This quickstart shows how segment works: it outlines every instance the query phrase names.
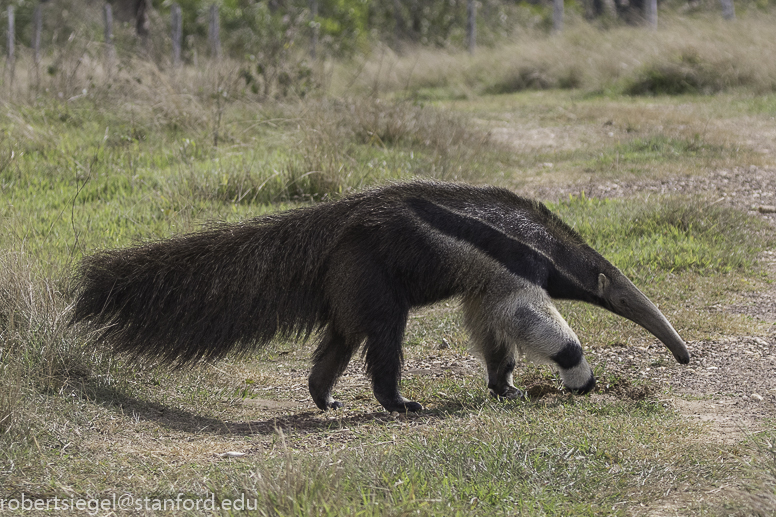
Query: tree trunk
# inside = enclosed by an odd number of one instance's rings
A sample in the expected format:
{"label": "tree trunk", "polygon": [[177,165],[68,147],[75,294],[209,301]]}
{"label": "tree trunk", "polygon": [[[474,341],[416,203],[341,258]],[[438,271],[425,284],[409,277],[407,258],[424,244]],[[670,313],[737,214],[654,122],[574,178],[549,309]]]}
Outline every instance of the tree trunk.
{"label": "tree trunk", "polygon": [[647,26],[653,30],[657,29],[658,23],[657,0],[645,0],[644,9],[645,7],[645,18]]}

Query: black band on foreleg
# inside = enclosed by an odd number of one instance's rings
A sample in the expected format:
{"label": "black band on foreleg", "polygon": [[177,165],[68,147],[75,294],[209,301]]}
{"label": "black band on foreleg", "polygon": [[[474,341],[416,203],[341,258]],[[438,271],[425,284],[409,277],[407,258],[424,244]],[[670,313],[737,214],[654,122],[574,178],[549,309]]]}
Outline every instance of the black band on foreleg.
{"label": "black band on foreleg", "polygon": [[579,365],[583,357],[583,351],[580,345],[575,342],[568,342],[560,351],[550,357],[550,359],[556,363],[561,369],[570,369]]}
{"label": "black band on foreleg", "polygon": [[593,390],[596,384],[595,378],[589,366],[585,360],[582,349],[579,343],[571,341],[566,344],[561,351],[550,357],[557,364],[561,371],[561,375],[567,388],[574,393],[579,394],[585,394]]}

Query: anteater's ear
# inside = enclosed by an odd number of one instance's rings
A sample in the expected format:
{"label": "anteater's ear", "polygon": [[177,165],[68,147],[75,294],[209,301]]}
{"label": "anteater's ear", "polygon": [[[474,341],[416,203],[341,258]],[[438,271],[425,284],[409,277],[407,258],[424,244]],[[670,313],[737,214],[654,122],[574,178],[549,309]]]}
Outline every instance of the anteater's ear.
{"label": "anteater's ear", "polygon": [[598,293],[602,298],[610,283],[610,281],[608,277],[601,272],[598,277]]}

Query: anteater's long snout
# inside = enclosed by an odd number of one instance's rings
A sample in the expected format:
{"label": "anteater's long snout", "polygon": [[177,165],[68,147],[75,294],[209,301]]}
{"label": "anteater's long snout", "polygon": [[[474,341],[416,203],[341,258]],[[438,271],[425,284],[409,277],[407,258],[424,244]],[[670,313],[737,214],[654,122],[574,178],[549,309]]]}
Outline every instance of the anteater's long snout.
{"label": "anteater's long snout", "polygon": [[679,363],[684,364],[689,363],[690,355],[683,340],[663,314],[634,284],[623,275],[612,282],[602,274],[599,280],[600,287],[613,312],[633,321],[646,329],[667,346]]}
{"label": "anteater's long snout", "polygon": [[633,316],[625,316],[643,327],[663,342],[672,353],[678,362],[682,364],[689,364],[690,357],[689,353],[683,340],[658,308],[645,296],[639,292],[640,296],[634,305],[633,310]]}

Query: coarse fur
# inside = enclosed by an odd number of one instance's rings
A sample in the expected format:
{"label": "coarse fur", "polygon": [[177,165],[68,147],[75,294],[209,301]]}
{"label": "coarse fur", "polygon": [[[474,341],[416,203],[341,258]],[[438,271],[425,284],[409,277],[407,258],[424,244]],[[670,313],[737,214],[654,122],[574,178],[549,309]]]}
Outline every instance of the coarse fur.
{"label": "coarse fur", "polygon": [[552,298],[576,299],[601,306],[643,325],[667,344],[681,363],[690,360],[683,343],[665,318],[623,275],[542,204],[498,188],[431,182],[412,182],[370,190],[336,201],[230,224],[216,224],[202,231],[124,249],[102,251],[84,259],[79,269],[73,321],[99,331],[99,340],[112,344],[117,352],[178,365],[219,358],[231,351],[247,351],[278,336],[305,338],[319,329],[321,334],[309,379],[310,395],[321,410],[340,407],[330,392],[354,353],[363,345],[367,373],[371,378],[376,399],[389,411],[417,411],[422,407],[399,394],[402,358],[401,344],[410,309],[455,296],[462,298],[466,325],[488,369],[488,387],[494,396],[510,399],[521,395],[511,380],[517,355],[556,365],[567,388],[584,394],[596,385],[578,339],[552,304]]}

